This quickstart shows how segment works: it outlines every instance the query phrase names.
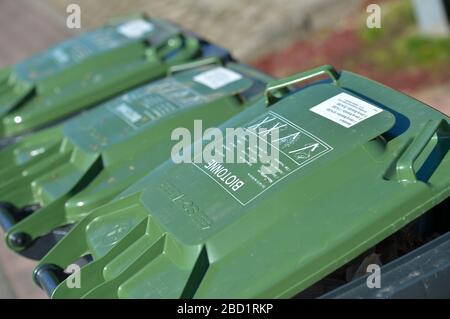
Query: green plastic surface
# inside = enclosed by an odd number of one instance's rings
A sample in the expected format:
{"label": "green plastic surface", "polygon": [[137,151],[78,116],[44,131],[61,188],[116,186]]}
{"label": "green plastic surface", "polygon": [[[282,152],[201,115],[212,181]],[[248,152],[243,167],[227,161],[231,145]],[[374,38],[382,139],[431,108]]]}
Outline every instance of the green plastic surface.
{"label": "green plastic surface", "polygon": [[[450,192],[450,119],[419,101],[360,76],[344,71],[339,74],[330,67],[326,66],[271,84],[266,91],[266,101],[262,98],[252,106],[220,127],[248,127],[257,124],[270,128],[276,125],[284,127],[280,132],[285,139],[280,148],[281,173],[266,179],[258,175],[257,168],[245,164],[222,164],[246,184],[234,192],[207,168],[208,164],[176,164],[169,160],[140,180],[108,204],[96,209],[76,226],[38,265],[53,264],[64,268],[80,257],[90,254],[94,260],[81,269],[81,289],[70,289],[63,281],[52,294],[56,298],[290,298],[354,258],[449,196]],[[344,93],[348,94],[383,110],[348,128],[310,110],[321,103]],[[287,95],[285,87],[324,72],[332,76],[332,81],[316,83]],[[317,145],[300,151],[305,146]]]}
{"label": "green plastic surface", "polygon": [[[2,167],[0,171],[0,199],[19,207],[37,203],[41,208],[9,229],[6,239],[9,246],[16,251],[24,249],[11,243],[11,236],[16,233],[27,233],[34,240],[61,226],[78,221],[94,208],[106,203],[134,182],[170,157],[172,131],[179,127],[192,128],[194,120],[202,120],[205,127],[214,127],[242,111],[257,98],[261,98],[266,84],[271,78],[248,67],[233,63],[222,66],[220,61],[210,58],[175,67],[168,77],[141,86],[85,112],[61,125],[33,134],[0,152]],[[224,69],[235,74],[236,79],[218,88],[211,88],[195,80],[196,76]]]}
{"label": "green plastic surface", "polygon": [[178,63],[190,61],[199,55],[200,47],[199,40],[185,34],[174,26],[163,20],[146,18],[137,16],[126,19],[118,19],[102,27],[62,42],[47,50],[17,64],[0,71],[0,137],[11,137],[50,125],[128,89],[156,78],[164,76],[170,66]]}

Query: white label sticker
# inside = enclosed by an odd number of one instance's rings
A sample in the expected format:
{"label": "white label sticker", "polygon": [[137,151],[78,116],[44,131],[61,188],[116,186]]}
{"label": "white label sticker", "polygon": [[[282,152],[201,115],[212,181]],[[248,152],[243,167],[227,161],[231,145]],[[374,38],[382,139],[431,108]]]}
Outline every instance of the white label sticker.
{"label": "white label sticker", "polygon": [[351,95],[346,93],[341,93],[311,108],[312,109],[309,110],[326,118],[347,128],[349,128],[379,113],[383,111],[382,109],[375,106]]}
{"label": "white label sticker", "polygon": [[116,109],[116,110],[132,123],[135,123],[142,119],[142,116],[136,112],[130,107],[127,105],[123,103],[124,104],[120,104]]}
{"label": "white label sticker", "polygon": [[240,74],[230,70],[223,67],[217,67],[215,68],[197,75],[193,79],[197,82],[209,87],[214,90],[222,87],[228,84],[236,81],[242,78]]}
{"label": "white label sticker", "polygon": [[129,38],[138,38],[144,35],[144,34],[153,30],[153,24],[141,19],[137,20],[134,20],[123,24],[118,27],[117,32]]}

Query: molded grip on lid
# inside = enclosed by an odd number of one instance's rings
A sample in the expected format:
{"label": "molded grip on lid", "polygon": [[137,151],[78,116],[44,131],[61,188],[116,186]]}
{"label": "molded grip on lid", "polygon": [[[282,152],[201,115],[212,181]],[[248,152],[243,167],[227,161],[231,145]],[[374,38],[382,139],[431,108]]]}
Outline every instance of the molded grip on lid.
{"label": "molded grip on lid", "polygon": [[399,181],[408,182],[414,182],[418,181],[414,167],[414,163],[426,147],[436,133],[447,124],[444,120],[429,120],[425,125],[421,132],[418,134],[410,145],[399,159],[397,163],[396,168],[397,177]]}
{"label": "molded grip on lid", "polygon": [[338,84],[339,75],[333,66],[329,65],[325,65],[307,71],[296,74],[286,78],[269,83],[267,88],[265,92],[266,105],[269,106],[273,104],[282,98],[286,93],[289,86],[297,84],[301,84],[300,83],[318,76],[325,75],[329,76],[332,80],[334,84]]}

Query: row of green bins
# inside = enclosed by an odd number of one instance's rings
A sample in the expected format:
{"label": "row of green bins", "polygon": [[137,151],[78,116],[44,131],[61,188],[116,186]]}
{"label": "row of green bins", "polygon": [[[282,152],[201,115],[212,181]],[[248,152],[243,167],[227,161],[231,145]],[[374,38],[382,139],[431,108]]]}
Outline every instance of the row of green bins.
{"label": "row of green bins", "polygon": [[[408,96],[358,75],[345,71],[337,72],[332,66],[324,66],[284,79],[271,82],[265,90],[265,97],[254,100],[253,105],[220,126],[226,128],[279,129],[278,145],[279,151],[278,170],[263,170],[261,165],[242,163],[197,162],[177,164],[169,159],[106,204],[91,210],[39,263],[34,271],[34,281],[54,298],[291,298],[447,198],[450,193],[450,118]],[[78,273],[82,283],[79,289],[70,289],[67,267],[80,259],[89,260]],[[229,187],[228,176],[239,180],[239,187]],[[228,144],[228,134],[224,133],[224,146],[236,150],[236,144]]]}
{"label": "row of green bins", "polygon": [[134,182],[170,157],[171,147],[171,132],[178,127],[192,128],[195,120],[202,120],[204,127],[214,127],[244,110],[257,99],[262,97],[269,77],[249,67],[233,62],[225,62],[219,58],[209,58],[171,67],[167,77],[142,85],[97,106],[59,125],[34,133],[7,147],[0,154],[0,224],[7,231],[6,242],[9,247],[27,257],[37,259],[43,256],[68,229],[96,207],[108,202]]}
{"label": "row of green bins", "polygon": [[115,19],[104,26],[62,42],[17,64],[0,70],[0,146],[6,144],[18,136],[54,124],[119,93],[150,80],[164,76],[170,66],[203,57],[228,53],[224,50],[164,20],[151,18],[141,15]]}

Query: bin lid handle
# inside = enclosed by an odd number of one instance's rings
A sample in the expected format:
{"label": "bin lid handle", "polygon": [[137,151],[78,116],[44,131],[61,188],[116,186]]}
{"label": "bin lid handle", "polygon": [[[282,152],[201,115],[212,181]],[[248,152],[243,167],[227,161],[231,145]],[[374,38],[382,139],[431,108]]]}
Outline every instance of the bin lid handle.
{"label": "bin lid handle", "polygon": [[210,57],[208,58],[202,59],[191,62],[179,64],[172,66],[168,69],[167,75],[170,76],[176,73],[185,71],[209,65],[215,65],[222,66],[223,62],[220,58],[216,57]]}
{"label": "bin lid handle", "polygon": [[417,135],[409,146],[399,159],[396,165],[397,180],[404,182],[417,182],[417,178],[415,169],[414,164],[417,159],[422,153],[437,132],[444,128],[447,124],[445,120],[429,120],[424,126],[421,132]]}
{"label": "bin lid handle", "polygon": [[299,73],[283,79],[274,81],[269,83],[265,91],[266,106],[270,106],[282,98],[288,91],[288,87],[294,85],[300,84],[300,83],[322,75],[326,75],[330,77],[334,84],[338,84],[339,75],[333,66],[329,65],[325,65],[303,72]]}

